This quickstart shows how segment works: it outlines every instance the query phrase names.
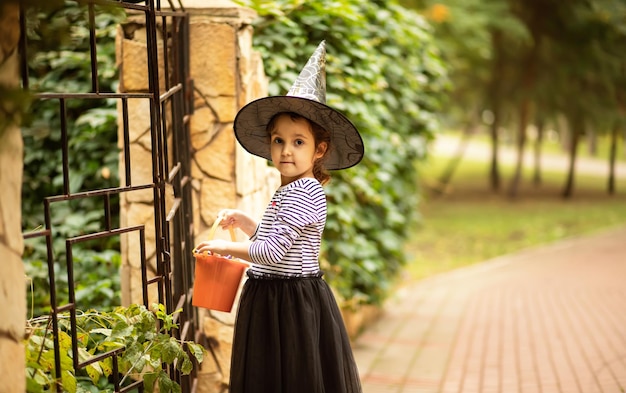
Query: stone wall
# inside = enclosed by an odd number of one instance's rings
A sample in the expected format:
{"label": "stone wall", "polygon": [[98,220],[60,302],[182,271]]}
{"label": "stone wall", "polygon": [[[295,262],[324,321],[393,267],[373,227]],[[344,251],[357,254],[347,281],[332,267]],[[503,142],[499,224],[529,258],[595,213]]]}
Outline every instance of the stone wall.
{"label": "stone wall", "polygon": [[[229,1],[193,1],[185,0],[185,9],[190,15],[190,73],[194,83],[194,112],[190,120],[192,151],[193,218],[196,244],[206,238],[219,210],[225,208],[239,208],[259,219],[272,194],[279,185],[278,173],[269,168],[266,161],[248,154],[237,144],[232,127],[237,110],[251,100],[267,95],[267,83],[260,54],[252,50],[252,20],[256,14]],[[231,349],[235,310],[229,313],[200,310],[201,321],[213,355],[206,356],[200,372],[198,392],[223,392],[228,388]],[[124,92],[147,92],[145,44],[145,27],[138,17],[118,29],[118,60],[121,72],[120,90]],[[129,100],[130,132],[133,182],[151,182],[151,162],[149,134],[148,100]],[[126,194],[121,202],[123,225],[146,225],[147,256],[154,258],[154,228],[152,210],[152,191]],[[138,245],[129,238],[122,241],[123,278],[123,300],[124,304],[141,302],[141,277],[139,267],[134,262]],[[244,233],[238,232],[241,241]],[[228,234],[218,233],[219,238]]]}
{"label": "stone wall", "polygon": [[[5,111],[11,111],[6,102],[0,101],[2,107],[0,125],[0,333],[0,392],[12,392],[21,393],[25,391],[25,357],[22,342],[26,317],[26,285],[23,264],[21,258],[23,250],[23,240],[21,228],[21,197],[23,157],[23,144],[20,128],[16,125],[11,125],[6,128],[1,128],[6,119]],[[0,6],[0,84],[5,88],[18,88],[20,79],[18,54],[19,28],[19,8],[18,3],[3,2]]]}

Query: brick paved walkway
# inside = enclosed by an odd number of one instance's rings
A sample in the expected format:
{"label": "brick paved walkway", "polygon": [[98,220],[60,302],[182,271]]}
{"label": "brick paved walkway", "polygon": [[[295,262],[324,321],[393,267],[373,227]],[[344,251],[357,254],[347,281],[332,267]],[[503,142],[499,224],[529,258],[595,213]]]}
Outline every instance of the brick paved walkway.
{"label": "brick paved walkway", "polygon": [[403,289],[386,304],[384,315],[354,342],[354,352],[361,374],[365,393],[626,393],[626,226],[589,237],[568,240],[549,246],[525,251],[428,279]]}

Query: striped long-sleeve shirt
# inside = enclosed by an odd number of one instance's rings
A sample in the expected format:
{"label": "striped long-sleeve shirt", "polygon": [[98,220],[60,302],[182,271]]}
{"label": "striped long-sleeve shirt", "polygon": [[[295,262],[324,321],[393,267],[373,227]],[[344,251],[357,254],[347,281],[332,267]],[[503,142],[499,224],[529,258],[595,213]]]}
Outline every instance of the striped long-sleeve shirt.
{"label": "striped long-sleeve shirt", "polygon": [[305,276],[314,274],[319,271],[319,257],[322,233],[324,228],[327,213],[325,193],[320,183],[316,179],[310,178],[303,178],[292,182],[278,189],[270,201],[254,234],[251,238],[252,242],[249,249],[250,258],[253,263],[251,270],[256,273],[263,274],[274,274],[294,276]]}

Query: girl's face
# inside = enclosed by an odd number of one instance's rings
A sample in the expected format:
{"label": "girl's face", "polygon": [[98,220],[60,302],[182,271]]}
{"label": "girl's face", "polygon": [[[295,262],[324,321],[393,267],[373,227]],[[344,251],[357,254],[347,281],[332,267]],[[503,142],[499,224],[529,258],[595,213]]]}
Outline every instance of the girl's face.
{"label": "girl's face", "polygon": [[271,142],[271,154],[272,162],[281,174],[281,185],[285,185],[300,178],[313,177],[313,165],[315,161],[323,156],[326,150],[326,143],[323,142],[316,146],[315,139],[311,129],[311,125],[307,120],[302,118],[294,120],[288,114],[283,114],[276,118],[275,125],[270,134]]}

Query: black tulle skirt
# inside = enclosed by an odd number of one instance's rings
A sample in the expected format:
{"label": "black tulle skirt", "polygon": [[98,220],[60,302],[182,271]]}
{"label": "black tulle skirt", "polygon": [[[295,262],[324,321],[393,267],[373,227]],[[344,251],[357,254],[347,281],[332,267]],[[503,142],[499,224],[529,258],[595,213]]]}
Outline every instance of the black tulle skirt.
{"label": "black tulle skirt", "polygon": [[348,336],[338,307],[330,288],[321,276],[302,278],[283,278],[279,276],[257,276],[248,271],[248,278],[242,291],[235,328],[231,366],[230,393],[358,393],[362,392],[357,368],[353,356]]}

